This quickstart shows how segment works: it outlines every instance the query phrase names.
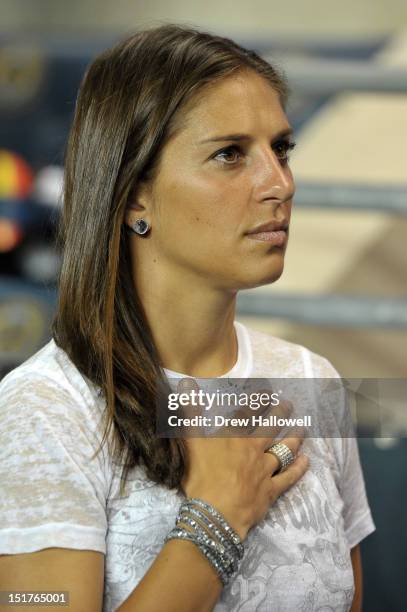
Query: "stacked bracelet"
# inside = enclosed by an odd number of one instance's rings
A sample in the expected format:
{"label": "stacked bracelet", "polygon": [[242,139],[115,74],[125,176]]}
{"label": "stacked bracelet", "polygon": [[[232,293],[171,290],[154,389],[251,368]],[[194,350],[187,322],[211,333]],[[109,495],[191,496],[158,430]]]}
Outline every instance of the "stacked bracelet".
{"label": "stacked bracelet", "polygon": [[235,532],[232,528],[226,521],[222,515],[211,505],[204,501],[198,498],[192,498],[183,503],[188,505],[193,504],[198,506],[205,510],[216,519],[234,544],[239,552],[238,553],[239,558],[242,558],[244,550],[244,548],[239,536]]}
{"label": "stacked bracelet", "polygon": [[[188,540],[194,542],[216,570],[223,584],[226,585],[238,569],[239,563],[243,556],[244,548],[240,539],[222,515],[211,505],[198,498],[188,498],[180,507],[176,520],[176,525],[166,537],[164,542],[176,538]],[[192,527],[192,531],[180,525],[182,524]]]}

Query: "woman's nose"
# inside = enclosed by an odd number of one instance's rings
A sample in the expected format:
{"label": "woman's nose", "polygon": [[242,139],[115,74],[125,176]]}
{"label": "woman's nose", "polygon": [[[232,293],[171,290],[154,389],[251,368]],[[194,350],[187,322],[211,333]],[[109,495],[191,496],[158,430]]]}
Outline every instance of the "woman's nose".
{"label": "woman's nose", "polygon": [[290,169],[287,163],[282,162],[274,152],[269,150],[263,154],[256,167],[253,176],[256,198],[260,201],[264,199],[277,199],[281,201],[286,201],[293,198],[295,191],[295,183]]}

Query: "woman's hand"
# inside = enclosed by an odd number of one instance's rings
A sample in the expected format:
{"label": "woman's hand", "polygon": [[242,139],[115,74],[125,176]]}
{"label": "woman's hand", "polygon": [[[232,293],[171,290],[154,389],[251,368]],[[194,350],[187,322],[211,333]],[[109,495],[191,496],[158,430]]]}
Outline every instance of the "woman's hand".
{"label": "woman's hand", "polygon": [[[252,437],[253,429],[250,437],[190,437],[184,439],[187,450],[187,461],[186,472],[181,484],[184,494],[189,497],[198,497],[211,504],[223,515],[242,540],[246,537],[248,530],[262,520],[278,497],[298,481],[308,468],[309,462],[305,455],[299,455],[285,471],[273,476],[280,466],[279,460],[272,454],[265,452],[273,443],[279,430],[270,428],[268,437]],[[295,456],[303,442],[304,434],[298,431],[291,436],[278,440],[288,446]],[[191,378],[186,384],[182,381],[179,389],[186,392],[192,388],[199,390],[197,383]],[[287,416],[289,409],[288,403],[281,403],[277,410],[280,416]],[[239,416],[245,411],[240,408]]]}

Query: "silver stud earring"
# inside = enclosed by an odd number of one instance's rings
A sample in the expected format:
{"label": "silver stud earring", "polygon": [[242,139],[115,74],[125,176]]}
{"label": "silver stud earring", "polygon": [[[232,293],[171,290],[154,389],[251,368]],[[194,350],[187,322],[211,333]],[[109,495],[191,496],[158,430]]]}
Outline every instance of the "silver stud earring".
{"label": "silver stud earring", "polygon": [[143,219],[137,219],[133,225],[131,225],[131,229],[136,233],[140,235],[144,235],[145,234],[149,231],[150,227],[149,223]]}

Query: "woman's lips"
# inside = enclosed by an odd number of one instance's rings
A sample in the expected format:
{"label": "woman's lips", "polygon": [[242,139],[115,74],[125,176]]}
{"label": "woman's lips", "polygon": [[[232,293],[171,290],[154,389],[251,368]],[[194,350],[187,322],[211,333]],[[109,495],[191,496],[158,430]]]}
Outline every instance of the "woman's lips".
{"label": "woman's lips", "polygon": [[287,239],[287,232],[284,230],[280,230],[276,231],[271,231],[247,234],[248,237],[255,240],[267,242],[275,246],[282,246],[286,243]]}

